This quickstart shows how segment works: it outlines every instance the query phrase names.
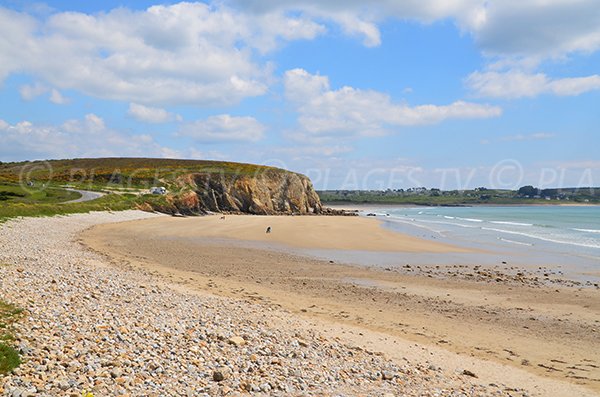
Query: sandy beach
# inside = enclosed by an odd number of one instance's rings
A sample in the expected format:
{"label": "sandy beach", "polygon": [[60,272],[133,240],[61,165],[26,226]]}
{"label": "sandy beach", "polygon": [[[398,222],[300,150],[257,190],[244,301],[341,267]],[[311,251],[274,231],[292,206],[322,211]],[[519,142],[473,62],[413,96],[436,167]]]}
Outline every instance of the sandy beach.
{"label": "sandy beach", "polygon": [[[525,395],[547,395],[558,396],[597,395],[600,391],[600,363],[597,356],[600,324],[600,294],[597,289],[572,287],[568,282],[552,285],[540,284],[536,275],[520,269],[473,267],[428,269],[415,264],[404,267],[374,269],[299,256],[293,249],[298,248],[424,253],[458,252],[475,255],[480,253],[451,245],[419,239],[382,229],[376,220],[356,217],[269,217],[228,215],[224,221],[218,216],[195,218],[162,217],[130,222],[98,225],[80,235],[84,244],[116,261],[149,271],[189,290],[232,298],[260,306],[281,308],[309,321],[322,332],[342,335],[346,340],[376,351],[397,362],[407,359],[424,363],[451,373],[470,370],[481,384],[504,385],[504,390],[523,391]],[[272,233],[264,233],[269,225]]]}

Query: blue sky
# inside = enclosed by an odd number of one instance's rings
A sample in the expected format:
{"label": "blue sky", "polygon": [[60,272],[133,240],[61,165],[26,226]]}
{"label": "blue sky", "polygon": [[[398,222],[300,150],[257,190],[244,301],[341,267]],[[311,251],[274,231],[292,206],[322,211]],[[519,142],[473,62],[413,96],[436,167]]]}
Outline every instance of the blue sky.
{"label": "blue sky", "polygon": [[167,157],[227,160],[275,165],[309,175],[318,189],[405,188],[419,186],[459,189],[477,187],[516,188],[527,183],[542,187],[600,185],[600,5],[594,0],[533,0],[379,1],[374,5],[356,0],[319,2],[315,0],[227,0],[208,2],[103,1],[92,2],[0,0],[0,161],[109,156]]}

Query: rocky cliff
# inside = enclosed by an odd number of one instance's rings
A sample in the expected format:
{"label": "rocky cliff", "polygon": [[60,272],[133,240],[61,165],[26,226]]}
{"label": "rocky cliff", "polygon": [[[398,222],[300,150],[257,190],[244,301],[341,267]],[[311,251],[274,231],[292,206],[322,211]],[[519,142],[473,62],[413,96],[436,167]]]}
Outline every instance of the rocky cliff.
{"label": "rocky cliff", "polygon": [[183,214],[195,214],[211,212],[238,213],[243,213],[267,215],[276,214],[319,214],[323,212],[323,208],[310,180],[306,176],[277,169],[271,169],[266,171],[249,175],[209,173],[193,173],[177,177],[176,184],[182,188],[179,193],[172,196],[171,203]]}

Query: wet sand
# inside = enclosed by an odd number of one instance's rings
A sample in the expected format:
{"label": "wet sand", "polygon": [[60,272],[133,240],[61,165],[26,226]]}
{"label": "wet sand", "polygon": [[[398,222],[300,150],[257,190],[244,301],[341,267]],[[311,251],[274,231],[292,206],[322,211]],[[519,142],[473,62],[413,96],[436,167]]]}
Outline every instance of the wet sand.
{"label": "wet sand", "polygon": [[[391,358],[420,357],[448,370],[470,369],[484,382],[502,382],[542,395],[587,395],[600,392],[600,293],[597,289],[582,289],[564,286],[544,286],[498,277],[486,281],[464,280],[417,272],[406,274],[401,268],[374,269],[307,258],[269,247],[321,248],[403,252],[469,252],[462,248],[407,236],[383,229],[376,220],[351,217],[275,217],[227,216],[225,220],[213,216],[198,218],[162,218],[98,226],[85,232],[82,237],[85,244],[118,260],[123,260],[162,275],[189,288],[251,301],[270,307],[274,305],[313,319],[321,327],[382,351]],[[264,233],[267,226],[272,226],[272,234]]]}

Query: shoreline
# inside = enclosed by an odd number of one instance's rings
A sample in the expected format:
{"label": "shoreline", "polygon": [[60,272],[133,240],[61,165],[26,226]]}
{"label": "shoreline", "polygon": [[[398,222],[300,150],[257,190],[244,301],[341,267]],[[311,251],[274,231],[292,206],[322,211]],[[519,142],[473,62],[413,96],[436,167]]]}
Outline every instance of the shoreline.
{"label": "shoreline", "polygon": [[[227,216],[220,229],[211,236],[182,239],[177,233],[166,239],[167,231],[182,227],[187,234],[194,229],[186,226],[182,219],[164,218],[155,220],[100,226],[85,232],[82,237],[86,245],[105,254],[181,283],[187,288],[238,299],[283,307],[301,317],[355,329],[353,337],[360,339],[370,339],[375,335],[394,340],[395,345],[409,346],[413,343],[436,351],[436,355],[459,354],[458,362],[476,357],[478,363],[474,368],[488,368],[486,376],[493,377],[494,368],[508,364],[510,368],[501,370],[523,383],[522,371],[540,378],[527,384],[530,389],[538,387],[539,382],[558,380],[584,384],[600,392],[600,375],[595,367],[581,367],[590,359],[589,352],[594,350],[598,324],[594,323],[600,309],[599,292],[594,290],[580,291],[574,288],[528,284],[523,276],[505,277],[491,271],[482,280],[442,279],[433,278],[431,270],[413,268],[420,275],[409,275],[383,269],[370,269],[303,257],[290,253],[232,244],[243,232],[233,216]],[[223,225],[230,225],[235,231],[226,242],[222,240]],[[197,230],[208,229],[200,224],[210,217],[187,221],[198,225]],[[301,217],[279,217],[283,223],[297,222]],[[246,217],[240,222],[254,222],[260,217]],[[396,351],[387,349],[386,355],[394,355]],[[274,234],[281,230],[282,224],[278,224]],[[301,235],[311,228],[296,231]],[[485,267],[475,271],[488,273]],[[374,225],[380,223],[362,219]],[[467,275],[473,269],[463,269]]]}
{"label": "shoreline", "polygon": [[[354,331],[347,329],[328,329],[275,305],[239,297],[230,298],[191,288],[173,277],[138,267],[130,260],[111,259],[84,247],[78,235],[93,226],[167,217],[136,211],[125,211],[117,213],[104,212],[45,218],[26,218],[8,221],[0,226],[0,282],[2,298],[24,309],[26,314],[15,326],[16,344],[22,355],[22,364],[13,372],[0,378],[0,395],[13,396],[46,395],[80,395],[89,391],[95,395],[232,396],[243,394],[286,396],[304,395],[313,396],[333,395],[396,396],[454,395],[463,392],[479,396],[490,396],[502,393],[503,383],[494,386],[484,385],[470,376],[429,365],[425,360],[392,360],[346,336]],[[565,388],[563,384],[549,384],[548,388]]]}

